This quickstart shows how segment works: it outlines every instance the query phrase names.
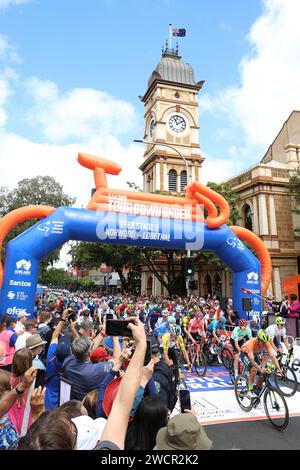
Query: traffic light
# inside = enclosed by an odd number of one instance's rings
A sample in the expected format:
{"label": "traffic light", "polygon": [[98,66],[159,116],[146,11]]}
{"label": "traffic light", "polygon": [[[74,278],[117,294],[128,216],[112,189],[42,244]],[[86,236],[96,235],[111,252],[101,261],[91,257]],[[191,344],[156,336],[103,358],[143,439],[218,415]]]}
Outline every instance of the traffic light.
{"label": "traffic light", "polygon": [[184,261],[184,273],[185,277],[189,277],[193,276],[195,270],[195,266],[194,259],[192,258],[185,258]]}
{"label": "traffic light", "polygon": [[197,290],[198,286],[197,285],[197,281],[189,281],[189,282],[188,286],[190,290]]}

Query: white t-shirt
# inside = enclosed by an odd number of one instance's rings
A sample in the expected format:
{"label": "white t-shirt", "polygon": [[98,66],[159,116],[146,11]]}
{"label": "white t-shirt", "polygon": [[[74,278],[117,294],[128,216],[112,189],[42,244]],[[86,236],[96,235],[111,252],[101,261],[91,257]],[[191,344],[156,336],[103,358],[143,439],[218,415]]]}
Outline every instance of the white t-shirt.
{"label": "white t-shirt", "polygon": [[26,340],[30,335],[31,337],[31,333],[25,331],[22,335],[18,336],[18,337],[15,344],[15,349],[18,350],[26,347]]}
{"label": "white t-shirt", "polygon": [[267,334],[273,337],[277,337],[281,336],[285,338],[286,336],[286,328],[279,329],[277,324],[273,324],[268,327],[267,327],[265,331],[266,333]]}
{"label": "white t-shirt", "polygon": [[15,329],[14,327],[16,333],[18,333],[22,331],[25,331],[25,327],[24,324],[18,321],[16,323]]}

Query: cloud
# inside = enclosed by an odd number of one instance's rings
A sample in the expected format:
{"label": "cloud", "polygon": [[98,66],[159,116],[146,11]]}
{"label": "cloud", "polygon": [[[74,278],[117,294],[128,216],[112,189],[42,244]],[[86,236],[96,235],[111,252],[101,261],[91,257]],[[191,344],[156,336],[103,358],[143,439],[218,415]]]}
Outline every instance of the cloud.
{"label": "cloud", "polygon": [[32,0],[0,0],[0,10],[3,9],[4,9],[10,6],[20,5],[23,4],[28,3]]}
{"label": "cloud", "polygon": [[49,140],[56,143],[69,141],[71,139],[88,139],[96,135],[109,136],[112,132],[116,135],[125,134],[131,130],[133,130],[137,120],[134,107],[130,103],[114,98],[105,92],[93,89],[76,88],[61,94],[56,84],[50,81],[42,81],[37,78],[32,78],[26,84],[26,88],[32,99],[34,104],[29,113],[28,118],[32,125],[39,125],[44,136]]}
{"label": "cloud", "polygon": [[243,58],[240,64],[240,72],[241,86],[228,88],[219,92],[214,96],[206,95],[202,97],[202,109],[219,117],[226,116],[230,125],[242,127],[247,145],[259,145],[265,147],[271,143],[281,128],[283,123],[294,109],[300,109],[300,63],[298,59],[300,55],[300,30],[299,26],[300,8],[300,0],[264,0],[264,10],[262,14],[253,24],[247,37],[251,49],[249,54]]}

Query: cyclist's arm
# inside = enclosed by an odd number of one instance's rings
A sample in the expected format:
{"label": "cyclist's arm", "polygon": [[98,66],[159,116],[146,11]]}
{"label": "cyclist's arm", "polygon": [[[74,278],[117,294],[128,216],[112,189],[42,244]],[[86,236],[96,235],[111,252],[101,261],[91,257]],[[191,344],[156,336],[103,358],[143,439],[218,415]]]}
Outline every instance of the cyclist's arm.
{"label": "cyclist's arm", "polygon": [[274,351],[277,352],[278,350],[279,349],[275,346],[274,341],[274,337],[272,336],[270,336],[270,343]]}
{"label": "cyclist's arm", "polygon": [[198,329],[198,333],[202,338],[206,339],[206,333],[204,327],[202,329],[200,328]]}
{"label": "cyclist's arm", "polygon": [[217,342],[219,345],[221,341],[218,337],[216,333],[217,332],[213,330],[212,332],[213,336]]}
{"label": "cyclist's arm", "polygon": [[190,340],[191,340],[193,344],[196,344],[196,342],[192,336],[191,333],[191,327],[190,324],[186,330],[187,335]]}
{"label": "cyclist's arm", "polygon": [[247,355],[250,361],[252,366],[256,368],[259,372],[262,372],[262,368],[261,367],[255,360],[254,354],[249,352],[248,351]]}
{"label": "cyclist's arm", "polygon": [[170,359],[168,355],[169,343],[169,337],[167,336],[163,336],[162,340],[163,354],[162,353],[163,358],[165,361],[169,366],[173,365],[173,363],[171,359]]}
{"label": "cyclist's arm", "polygon": [[281,372],[281,368],[279,363],[278,362],[278,361],[273,353],[271,346],[271,344],[267,349],[269,355],[274,365],[276,366],[277,370]]}
{"label": "cyclist's arm", "polygon": [[180,336],[178,339],[177,343],[181,350],[186,362],[190,365],[190,360],[184,344],[182,337]]}
{"label": "cyclist's arm", "polygon": [[238,340],[234,339],[234,343],[236,348],[239,353],[241,352],[241,348],[239,347]]}

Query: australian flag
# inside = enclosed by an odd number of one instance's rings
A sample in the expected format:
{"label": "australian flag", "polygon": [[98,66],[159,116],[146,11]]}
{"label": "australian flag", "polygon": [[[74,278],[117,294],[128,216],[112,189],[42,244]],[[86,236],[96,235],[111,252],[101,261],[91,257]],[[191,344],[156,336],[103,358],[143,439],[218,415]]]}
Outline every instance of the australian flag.
{"label": "australian flag", "polygon": [[185,37],[186,35],[186,30],[184,29],[172,29],[172,35],[174,36],[181,37]]}

